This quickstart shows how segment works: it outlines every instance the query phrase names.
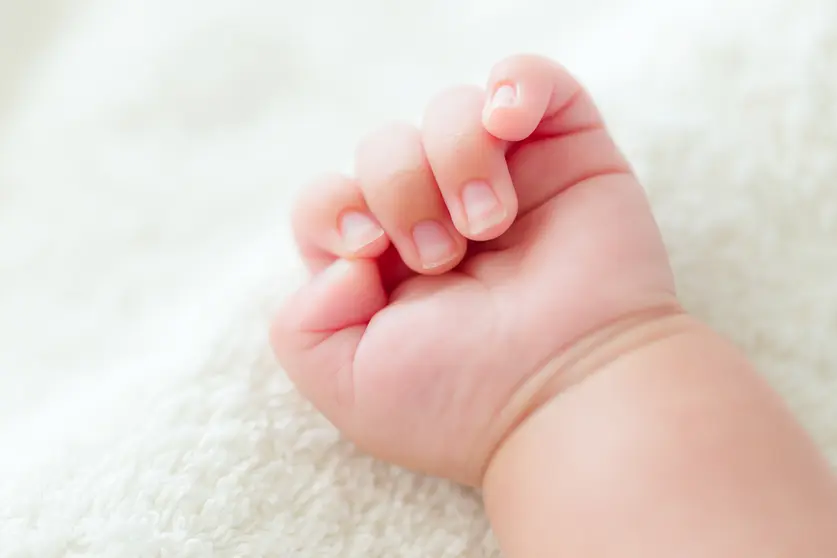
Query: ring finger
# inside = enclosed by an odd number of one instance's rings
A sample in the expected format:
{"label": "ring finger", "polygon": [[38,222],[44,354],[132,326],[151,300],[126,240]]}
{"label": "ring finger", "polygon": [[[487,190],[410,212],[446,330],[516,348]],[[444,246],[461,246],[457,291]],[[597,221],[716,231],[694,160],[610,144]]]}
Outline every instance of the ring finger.
{"label": "ring finger", "polygon": [[507,143],[489,134],[482,123],[482,112],[485,101],[485,93],[477,87],[459,87],[447,90],[433,100],[426,109],[422,131],[424,146],[429,161],[456,226],[460,233],[472,240],[490,240],[504,233],[516,218],[518,201],[505,158]]}
{"label": "ring finger", "polygon": [[421,274],[438,274],[450,270],[462,260],[467,246],[466,241],[453,224],[426,157],[419,132],[415,127],[404,124],[394,124],[370,135],[360,143],[355,160],[356,175],[369,209],[383,228],[408,267]]}

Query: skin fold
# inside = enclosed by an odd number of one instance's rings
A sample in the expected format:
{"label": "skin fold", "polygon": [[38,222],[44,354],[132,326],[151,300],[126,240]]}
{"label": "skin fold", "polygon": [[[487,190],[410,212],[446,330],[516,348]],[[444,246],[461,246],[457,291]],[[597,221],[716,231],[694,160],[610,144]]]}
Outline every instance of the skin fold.
{"label": "skin fold", "polygon": [[826,463],[783,406],[735,348],[681,310],[664,245],[642,188],[612,139],[585,89],[559,64],[535,55],[516,55],[496,64],[485,88],[457,85],[430,100],[420,127],[396,121],[359,142],[353,176],[326,174],[306,187],[292,215],[296,240],[313,277],[278,313],[270,335],[276,356],[298,388],[336,427],[368,453],[408,468],[482,488],[489,517],[506,556],[701,556],[705,557],[837,555],[837,495]]}

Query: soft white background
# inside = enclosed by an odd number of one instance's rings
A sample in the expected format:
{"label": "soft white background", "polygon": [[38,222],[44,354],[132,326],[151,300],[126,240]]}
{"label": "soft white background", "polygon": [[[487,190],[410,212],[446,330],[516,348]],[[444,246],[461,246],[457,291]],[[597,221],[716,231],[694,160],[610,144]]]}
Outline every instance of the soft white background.
{"label": "soft white background", "polygon": [[142,0],[0,0],[0,557],[132,556],[496,556],[476,495],[447,483],[408,474],[360,455],[297,397],[265,348],[265,326],[272,307],[301,277],[287,231],[288,200],[307,177],[327,169],[348,169],[354,143],[364,131],[391,118],[418,118],[425,100],[440,87],[460,81],[482,83],[492,62],[517,51],[535,51],[560,59],[588,84],[647,186],[667,238],[686,305],[744,346],[837,465],[837,31],[837,7],[832,0],[450,1]]}

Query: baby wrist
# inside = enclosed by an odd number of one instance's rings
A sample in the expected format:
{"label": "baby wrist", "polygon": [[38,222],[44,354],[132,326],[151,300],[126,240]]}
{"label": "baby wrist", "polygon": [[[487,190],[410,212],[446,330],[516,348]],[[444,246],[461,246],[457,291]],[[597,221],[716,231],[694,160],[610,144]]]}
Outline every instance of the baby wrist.
{"label": "baby wrist", "polygon": [[499,434],[482,471],[483,478],[494,457],[501,449],[504,443],[514,432],[523,427],[527,420],[546,404],[600,370],[632,353],[701,327],[700,322],[688,315],[677,303],[671,303],[630,314],[577,340],[563,349],[536,373],[531,376],[513,395],[498,417],[495,429]]}

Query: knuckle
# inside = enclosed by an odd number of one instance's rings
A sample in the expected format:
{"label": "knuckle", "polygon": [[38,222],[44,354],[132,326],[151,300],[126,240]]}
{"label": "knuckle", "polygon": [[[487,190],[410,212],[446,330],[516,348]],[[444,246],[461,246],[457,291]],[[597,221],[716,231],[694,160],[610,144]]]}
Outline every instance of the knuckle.
{"label": "knuckle", "polygon": [[364,163],[371,159],[378,159],[377,154],[382,152],[388,152],[393,150],[410,144],[418,135],[418,131],[415,127],[408,123],[399,121],[395,121],[381,126],[365,135],[359,142],[356,151],[356,162],[360,163]]}
{"label": "knuckle", "polygon": [[338,173],[324,173],[307,182],[298,192],[292,203],[292,210],[294,214],[305,213],[313,210],[317,210],[328,204],[332,197],[342,190],[346,190],[351,188],[351,181],[346,177]]}
{"label": "knuckle", "polygon": [[494,73],[506,74],[515,72],[522,69],[527,70],[531,68],[553,68],[557,67],[557,63],[550,58],[540,55],[532,53],[519,53],[510,56],[497,63],[494,68]]}
{"label": "knuckle", "polygon": [[420,134],[417,128],[409,124],[399,122],[395,122],[370,133],[359,144],[355,159],[356,170],[365,191],[369,189],[378,189],[398,176],[422,173],[427,165]]}
{"label": "knuckle", "polygon": [[423,120],[423,130],[433,136],[437,131],[450,129],[452,124],[456,125],[463,122],[479,122],[484,96],[483,90],[477,86],[467,85],[460,85],[443,90],[433,97],[426,107]]}
{"label": "knuckle", "polygon": [[291,204],[291,225],[294,232],[310,228],[311,224],[329,216],[339,210],[340,206],[351,203],[360,197],[357,187],[353,180],[341,173],[324,173],[308,181],[299,191]]}
{"label": "knuckle", "polygon": [[393,168],[376,181],[364,185],[366,199],[375,213],[389,221],[405,222],[410,220],[411,215],[424,212],[430,198],[428,186],[433,182],[426,168],[409,165],[405,165],[397,168]]}

